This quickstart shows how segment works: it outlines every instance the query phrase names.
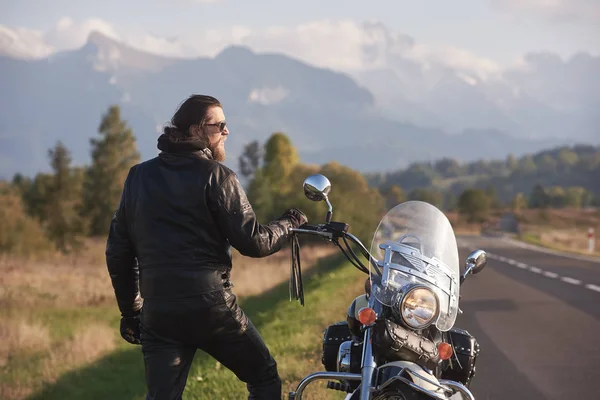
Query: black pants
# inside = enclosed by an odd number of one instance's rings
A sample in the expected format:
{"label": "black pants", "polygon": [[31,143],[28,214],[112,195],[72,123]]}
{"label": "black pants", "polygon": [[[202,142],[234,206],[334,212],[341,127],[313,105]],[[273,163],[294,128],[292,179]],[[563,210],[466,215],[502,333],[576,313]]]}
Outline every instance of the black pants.
{"label": "black pants", "polygon": [[281,382],[275,362],[255,327],[237,304],[235,295],[229,290],[219,290],[191,300],[169,301],[146,300],[141,315],[142,334],[141,336],[148,392],[145,400],[171,400],[182,399],[182,395],[193,358],[197,349],[206,352],[234,373],[242,381],[246,383],[249,394],[248,400],[281,400]]}

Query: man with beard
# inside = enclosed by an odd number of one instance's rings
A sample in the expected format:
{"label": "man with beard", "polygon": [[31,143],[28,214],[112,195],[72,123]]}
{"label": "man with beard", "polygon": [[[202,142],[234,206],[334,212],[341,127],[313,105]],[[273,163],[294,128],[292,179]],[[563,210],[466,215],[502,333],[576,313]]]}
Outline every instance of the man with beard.
{"label": "man with beard", "polygon": [[290,230],[307,222],[306,216],[298,209],[289,209],[279,218],[265,225],[260,224],[235,174],[219,162],[226,160],[224,144],[229,134],[222,106],[218,100],[209,96],[193,95],[182,104],[158,140],[159,156],[132,167],[125,182],[119,206],[111,222],[106,251],[107,264],[121,315],[121,336],[130,343],[141,344],[144,357],[147,392],[146,399],[161,400],[181,399],[191,364],[197,349],[205,351],[236,374],[246,384],[250,399],[281,399],[281,384],[276,363],[256,329],[238,305],[229,279],[231,267],[231,245],[244,255],[252,257],[265,257],[278,251],[290,235]]}

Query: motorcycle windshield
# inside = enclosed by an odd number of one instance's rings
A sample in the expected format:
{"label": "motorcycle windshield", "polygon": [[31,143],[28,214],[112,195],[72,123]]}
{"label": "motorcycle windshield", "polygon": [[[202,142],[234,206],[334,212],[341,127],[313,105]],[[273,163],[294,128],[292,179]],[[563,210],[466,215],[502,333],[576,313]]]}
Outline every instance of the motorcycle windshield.
{"label": "motorcycle windshield", "polygon": [[376,299],[388,307],[399,307],[399,302],[405,292],[415,285],[425,285],[437,296],[439,312],[433,323],[440,331],[448,331],[454,324],[458,311],[460,275],[458,249],[453,228],[444,213],[429,203],[418,201],[410,201],[400,204],[388,211],[381,221],[374,235],[370,250],[375,261],[370,264],[371,290]]}

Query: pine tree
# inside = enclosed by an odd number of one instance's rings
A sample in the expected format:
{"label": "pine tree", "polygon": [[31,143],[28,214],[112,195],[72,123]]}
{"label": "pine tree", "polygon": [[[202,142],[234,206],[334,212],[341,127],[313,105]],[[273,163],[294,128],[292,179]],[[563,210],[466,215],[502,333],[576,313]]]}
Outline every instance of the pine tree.
{"label": "pine tree", "polygon": [[92,164],[86,173],[83,196],[83,208],[82,213],[89,219],[89,234],[94,235],[106,235],[113,215],[118,204],[126,177],[131,167],[140,161],[140,156],[137,150],[136,141],[132,131],[121,118],[120,107],[112,105],[102,119],[99,128],[100,139],[95,138],[91,139],[92,151]]}
{"label": "pine tree", "polygon": [[255,173],[260,166],[262,155],[262,150],[260,145],[258,141],[254,140],[246,145],[245,146],[243,151],[238,160],[241,175],[246,179],[252,179]]}
{"label": "pine tree", "polygon": [[73,173],[70,165],[72,160],[68,149],[59,141],[54,148],[49,150],[48,154],[51,162],[51,166],[54,173],[49,188],[46,200],[46,223],[47,235],[55,244],[58,249],[63,252],[67,252],[73,249],[77,249],[81,244],[77,237],[83,232],[83,226],[81,218],[77,213],[80,199],[79,195],[81,182]]}
{"label": "pine tree", "polygon": [[27,214],[35,218],[40,222],[44,222],[47,220],[48,204],[49,193],[50,193],[53,182],[53,175],[49,173],[37,173],[31,184],[22,194],[23,202]]}

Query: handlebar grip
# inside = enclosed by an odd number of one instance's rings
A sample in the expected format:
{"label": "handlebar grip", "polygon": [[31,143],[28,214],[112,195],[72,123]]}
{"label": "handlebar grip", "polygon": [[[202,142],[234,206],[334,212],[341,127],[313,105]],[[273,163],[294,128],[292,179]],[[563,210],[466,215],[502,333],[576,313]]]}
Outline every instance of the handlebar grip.
{"label": "handlebar grip", "polygon": [[327,231],[323,229],[323,226],[315,225],[310,225],[307,224],[303,225],[298,228],[292,228],[291,231],[297,233],[302,233],[316,235],[323,237],[325,237],[331,239],[332,235],[332,233]]}
{"label": "handlebar grip", "polygon": [[304,224],[300,226],[299,225],[298,229],[310,230],[315,231],[319,230],[319,226],[316,225]]}

